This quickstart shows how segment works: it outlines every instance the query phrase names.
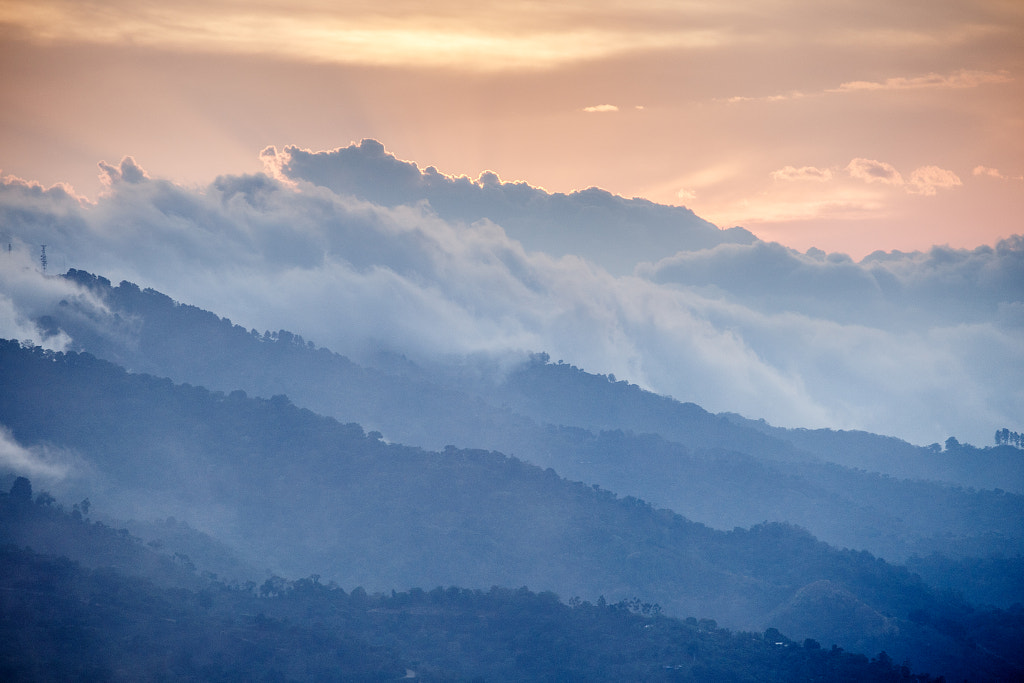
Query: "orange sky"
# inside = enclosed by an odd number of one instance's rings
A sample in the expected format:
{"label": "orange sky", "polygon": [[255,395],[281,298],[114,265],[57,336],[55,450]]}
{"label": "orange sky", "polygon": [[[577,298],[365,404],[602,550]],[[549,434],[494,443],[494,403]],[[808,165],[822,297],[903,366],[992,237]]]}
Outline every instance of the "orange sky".
{"label": "orange sky", "polygon": [[974,247],[1024,230],[1024,3],[1015,0],[804,2],[772,0],[667,2],[655,0],[571,2],[366,2],[206,0],[202,2],[0,0],[0,166],[3,172],[49,184],[65,180],[90,197],[100,192],[96,163],[131,155],[152,174],[187,183],[208,183],[216,174],[260,171],[257,153],[268,144],[330,149],[373,136],[399,157],[449,173],[475,176],[486,169],[557,192],[599,186],[616,193],[687,206],[722,227],[741,224],[760,236],[800,249],[815,246],[860,257],[876,249],[924,249],[933,244]]}

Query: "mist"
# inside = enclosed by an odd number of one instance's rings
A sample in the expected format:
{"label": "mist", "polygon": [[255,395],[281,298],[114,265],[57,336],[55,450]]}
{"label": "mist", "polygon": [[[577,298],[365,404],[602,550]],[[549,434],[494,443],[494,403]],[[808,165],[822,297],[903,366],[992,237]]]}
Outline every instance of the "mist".
{"label": "mist", "polygon": [[27,474],[37,480],[49,484],[54,484],[62,481],[70,475],[72,470],[70,463],[60,461],[68,459],[61,452],[41,447],[26,448],[17,442],[5,426],[0,425],[0,468],[6,469]]}
{"label": "mist", "polygon": [[[660,207],[602,195],[622,210],[585,212],[588,221],[554,222],[544,202],[571,206],[594,196],[555,196],[522,183],[504,184],[494,176],[458,180],[393,159],[377,146],[363,142],[377,168],[361,173],[367,154],[317,156],[317,172],[269,151],[269,174],[223,175],[206,187],[187,187],[150,175],[132,158],[100,166],[107,191],[92,202],[64,186],[47,187],[8,176],[0,186],[0,220],[9,234],[0,277],[0,329],[5,337],[45,341],[49,348],[67,348],[72,339],[48,335],[39,315],[68,296],[88,296],[67,283],[40,273],[39,245],[46,243],[50,276],[72,267],[155,289],[259,331],[283,328],[357,359],[385,349],[425,364],[476,353],[510,360],[537,352],[717,411],[732,411],[781,426],[863,429],[926,444],[951,436],[985,446],[997,427],[1013,426],[1024,410],[1020,368],[1024,368],[1024,241],[1019,237],[969,251],[938,247],[926,253],[876,253],[857,264],[844,255],[792,250],[714,228],[681,209],[675,253],[631,255],[633,268],[622,267],[620,242],[637,237],[628,227]],[[557,228],[559,245],[580,245],[575,254],[535,238]],[[413,171],[446,191],[443,202],[425,190]],[[366,176],[389,189],[389,196],[368,195]],[[408,182],[386,184],[392,171],[406,175]],[[95,325],[110,326],[97,302]],[[510,192],[530,200],[510,203]]]}

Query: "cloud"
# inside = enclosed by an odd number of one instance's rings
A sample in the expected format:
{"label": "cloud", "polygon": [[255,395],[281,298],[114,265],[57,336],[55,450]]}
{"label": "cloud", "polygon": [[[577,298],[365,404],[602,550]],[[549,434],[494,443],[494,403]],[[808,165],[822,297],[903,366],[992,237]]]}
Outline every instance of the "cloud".
{"label": "cloud", "polygon": [[[74,301],[83,309],[101,315],[105,313],[105,307],[90,294],[60,278],[44,276],[38,256],[39,252],[36,244],[25,244],[20,238],[12,237],[9,243],[5,243],[0,258],[0,338],[13,339],[54,351],[62,351],[67,349],[71,340],[67,335],[49,326],[43,318],[63,301]],[[18,231],[23,234],[40,234],[29,227]],[[6,249],[10,243],[11,251]]]}
{"label": "cloud", "polygon": [[808,181],[825,182],[831,180],[833,176],[833,172],[830,168],[822,169],[811,166],[805,166],[798,168],[791,166],[786,166],[782,168],[774,171],[770,175],[774,180],[790,182],[793,181]]}
{"label": "cloud", "polygon": [[609,104],[601,104],[599,105],[584,107],[582,111],[590,113],[595,113],[618,112],[619,108],[615,105]]}
{"label": "cloud", "polygon": [[909,193],[931,196],[936,194],[936,188],[949,188],[963,185],[960,179],[954,172],[934,166],[925,166],[914,170],[909,178],[907,189]]}
{"label": "cloud", "polygon": [[890,164],[879,161],[861,158],[854,158],[845,169],[851,177],[869,183],[881,183],[887,185],[902,187],[907,193],[929,196],[934,196],[938,189],[946,189],[963,185],[962,181],[954,172],[932,165],[919,167],[912,172],[907,180]]}
{"label": "cloud", "polygon": [[972,174],[975,176],[981,176],[981,175],[1004,180],[1024,180],[1024,176],[1018,175],[1007,175],[997,169],[978,165],[973,169]]}
{"label": "cloud", "polygon": [[[477,180],[451,177],[395,159],[376,142],[320,153],[289,149],[264,153],[291,185],[264,174],[222,176],[201,190],[153,178],[139,183],[117,182],[94,205],[14,180],[0,184],[0,222],[20,237],[19,269],[1,269],[0,291],[15,316],[12,329],[37,333],[34,321],[50,306],[82,293],[33,269],[29,244],[48,243],[71,256],[69,265],[155,289],[258,330],[283,328],[353,357],[382,346],[423,361],[454,354],[487,353],[513,358],[534,350],[720,411],[730,410],[789,426],[864,428],[927,443],[955,434],[962,440],[987,443],[990,431],[1024,413],[1020,371],[1024,362],[1020,312],[1024,303],[1024,241],[1018,238],[971,251],[937,248],[923,254],[875,254],[859,264],[836,254],[799,254],[766,242],[721,243],[675,254],[629,274],[614,274],[588,258],[527,248],[515,235],[547,230],[565,217],[580,248],[605,239],[601,230],[645,225],[660,218],[678,229],[685,212],[621,199],[598,190],[559,196],[486,173]],[[82,305],[97,326],[122,334],[94,301]]]}
{"label": "cloud", "polygon": [[4,22],[40,42],[140,46],[156,50],[266,56],[306,62],[489,72],[545,69],[644,51],[717,46],[732,41],[726,28],[692,27],[673,22],[632,21],[637,14],[655,18],[666,11],[657,5],[622,7],[604,2],[601,7],[520,3],[494,5],[453,2],[422,3],[394,2],[386,8],[351,5],[333,9],[322,2],[263,2],[243,7],[229,0],[214,0],[204,3],[174,3],[160,7],[116,0],[104,3],[103,11],[66,0],[13,0],[5,4]]}
{"label": "cloud", "polygon": [[900,173],[891,165],[884,162],[862,158],[854,158],[845,168],[851,177],[862,180],[868,183],[880,183],[899,186],[903,185],[903,179]]}
{"label": "cloud", "polygon": [[760,312],[795,313],[844,325],[857,325],[896,332],[901,330],[988,323],[1000,319],[1000,308],[1024,301],[1024,238],[1017,237],[1000,242],[996,247],[981,247],[971,250],[934,247],[927,252],[874,252],[858,264],[840,254],[825,255],[817,249],[804,255],[778,244],[761,242],[750,245],[726,245],[709,251],[680,254],[640,268],[639,273],[659,283],[668,283],[717,292]]}
{"label": "cloud", "polygon": [[50,450],[43,447],[26,448],[18,444],[6,427],[0,424],[0,467],[19,475],[31,478],[39,478],[45,481],[58,481],[67,477],[70,471],[70,466],[59,461]]}
{"label": "cloud", "polygon": [[996,72],[961,69],[946,75],[934,73],[913,77],[892,77],[880,82],[864,81],[854,81],[843,83],[838,87],[825,92],[882,91],[928,89],[958,89],[973,88],[988,84],[1012,83],[1013,77],[1005,70]]}
{"label": "cloud", "polygon": [[128,183],[139,183],[148,179],[148,175],[135,161],[131,156],[125,156],[118,166],[113,166],[105,162],[101,161],[98,165],[101,170],[100,177],[101,181],[104,185],[109,187],[117,183],[123,182]]}
{"label": "cloud", "polygon": [[446,175],[431,167],[422,170],[414,163],[397,159],[378,141],[365,139],[359,143],[329,151],[313,152],[295,147],[265,149],[260,156],[272,175],[293,183],[303,181],[331,189],[338,194],[356,196],[387,207],[425,205],[442,219],[469,224],[485,219],[501,225],[507,234],[529,251],[541,251],[554,256],[580,255],[616,274],[630,273],[638,262],[654,260],[675,251],[707,248],[725,242],[751,242],[754,236],[742,229],[722,231],[684,207],[665,207],[640,199],[623,199],[595,187],[567,194],[546,192],[522,182],[503,182],[493,172],[485,172],[476,179]]}
{"label": "cloud", "polygon": [[[829,413],[863,424],[891,424],[890,432],[927,443],[926,433],[973,433],[973,443],[988,443],[981,424],[991,426],[1011,418],[1005,406],[1021,401],[1020,390],[1011,388],[1024,378],[1017,364],[1024,359],[1022,303],[1024,299],[1024,238],[1018,236],[992,247],[965,250],[936,247],[925,253],[875,253],[858,264],[839,255],[814,251],[804,255],[776,244],[724,245],[713,250],[678,255],[642,269],[641,274],[658,283],[704,294],[735,314],[728,318],[714,313],[720,327],[728,325],[770,366],[793,368],[809,391],[831,409]],[[896,427],[891,416],[899,414],[898,422],[915,425],[910,432]]]}
{"label": "cloud", "polygon": [[800,91],[793,91],[789,93],[764,96],[734,96],[726,99],[726,103],[759,102],[777,102],[801,99],[808,96]]}
{"label": "cloud", "polygon": [[727,103],[758,102],[778,102],[794,100],[823,95],[861,92],[936,89],[960,89],[975,88],[983,85],[1008,83],[1014,80],[1009,71],[985,71],[961,69],[945,75],[934,73],[912,77],[893,77],[880,81],[853,81],[845,82],[836,87],[810,94],[798,91],[765,96],[734,96],[727,99]]}

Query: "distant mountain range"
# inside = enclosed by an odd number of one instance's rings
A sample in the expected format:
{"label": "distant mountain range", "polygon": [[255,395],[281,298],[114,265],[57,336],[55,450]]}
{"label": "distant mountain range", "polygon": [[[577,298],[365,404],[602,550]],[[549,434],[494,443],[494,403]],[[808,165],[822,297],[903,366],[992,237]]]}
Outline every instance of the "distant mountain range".
{"label": "distant mountain range", "polygon": [[449,586],[370,594],[358,587],[347,591],[315,575],[293,581],[273,576],[262,582],[231,583],[204,571],[200,576],[188,555],[167,552],[159,542],[141,543],[141,539],[88,518],[77,503],[71,513],[43,495],[33,503],[29,481],[19,478],[9,494],[0,492],[0,537],[6,541],[34,540],[35,548],[0,545],[0,671],[5,681],[130,680],[328,680],[519,681],[528,680],[629,681],[727,680],[747,683],[786,682],[809,676],[821,680],[885,680],[920,683],[937,680],[927,674],[915,674],[883,652],[872,658],[807,639],[798,644],[773,627],[761,633],[731,633],[709,619],[674,619],[663,615],[659,605],[633,599],[612,603],[574,599],[562,603],[553,593],[496,587],[478,591]]}
{"label": "distant mountain range", "polygon": [[[957,457],[988,458],[997,474],[1012,481],[1019,451],[1006,447],[939,454],[871,435],[821,432],[779,430],[729,415],[716,415],[541,356],[499,372],[471,363],[421,368],[399,357],[385,356],[365,367],[284,331],[260,334],[155,292],[73,270],[66,276],[98,294],[106,309],[67,300],[37,322],[51,334],[67,333],[83,353],[58,354],[5,341],[0,347],[0,421],[20,448],[69,474],[46,484],[65,500],[88,496],[108,518],[181,521],[136,523],[133,529],[164,547],[204,548],[189,557],[214,559],[221,572],[245,575],[254,568],[291,577],[316,575],[369,590],[456,585],[472,588],[518,585],[612,603],[638,596],[672,615],[714,618],[728,627],[759,630],[774,626],[794,639],[813,638],[852,649],[909,658],[923,670],[961,673],[1021,664],[997,645],[1006,634],[963,628],[975,607],[936,591],[913,574],[862,551],[866,548],[895,559],[941,551],[927,566],[931,582],[974,591],[980,582],[950,578],[996,551],[1020,555],[1022,498],[1006,491],[964,489],[947,483],[903,480],[844,467],[823,457],[865,458],[879,442],[908,455],[909,467],[927,467],[923,454],[942,455],[935,473],[957,473],[941,464]],[[985,597],[1008,607],[1020,591],[1019,582],[1002,580],[1017,564],[985,564],[1002,589]],[[999,658],[973,653],[971,643],[986,638]],[[809,529],[821,538],[856,550],[836,550],[792,524]]]}
{"label": "distant mountain range", "polygon": [[378,436],[295,407],[283,396],[254,400],[237,391],[228,395],[126,371],[89,355],[55,353],[0,343],[1,414],[15,439],[26,447],[72,453],[70,482],[90,493],[94,514],[175,516],[227,543],[245,561],[284,576],[317,576],[376,592],[396,586],[526,586],[563,595],[616,602],[637,596],[671,615],[709,617],[729,626],[758,630],[773,626],[795,638],[811,637],[858,651],[885,651],[900,660],[910,657],[927,671],[960,672],[1007,666],[973,652],[970,638],[983,638],[985,630],[962,632],[971,606],[932,591],[918,577],[863,552],[834,550],[798,528],[774,523],[730,532],[715,531],[642,501],[562,479],[555,473],[497,453],[449,448],[440,453],[384,443]]}
{"label": "distant mountain range", "polygon": [[833,545],[866,550],[895,561],[936,552],[954,556],[1018,555],[1024,552],[1024,459],[1016,448],[1006,447],[936,452],[895,439],[857,432],[787,430],[732,415],[713,415],[694,404],[680,402],[537,355],[517,366],[491,367],[486,360],[421,368],[401,357],[379,355],[373,365],[360,365],[287,332],[249,332],[213,314],[124,282],[116,287],[103,278],[72,270],[66,277],[96,293],[108,308],[103,313],[74,300],[53,309],[40,323],[53,334],[63,331],[75,340],[75,347],[137,371],[226,392],[238,389],[255,396],[287,395],[296,405],[380,432],[385,440],[436,450],[449,445],[500,451],[553,470],[564,476],[652,502],[722,530],[776,520],[798,524]]}

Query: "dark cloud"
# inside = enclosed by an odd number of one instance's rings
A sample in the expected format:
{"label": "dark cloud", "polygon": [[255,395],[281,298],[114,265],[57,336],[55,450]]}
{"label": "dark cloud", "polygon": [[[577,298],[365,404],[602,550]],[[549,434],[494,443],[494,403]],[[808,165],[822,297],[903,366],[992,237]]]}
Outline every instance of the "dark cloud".
{"label": "dark cloud", "polygon": [[1024,242],[1017,236],[1000,242],[995,248],[985,246],[970,250],[937,246],[925,253],[875,252],[857,264],[846,256],[813,250],[804,255],[778,244],[729,245],[705,252],[683,253],[640,268],[639,272],[656,282],[696,287],[711,294],[719,294],[761,311],[792,312],[846,324],[858,324],[895,330],[933,326],[992,322],[1000,318],[999,311],[1024,301]]}
{"label": "dark cloud", "polygon": [[653,260],[678,251],[709,248],[724,243],[751,243],[754,236],[739,227],[723,231],[684,208],[659,205],[640,199],[626,199],[595,188],[567,194],[546,192],[522,182],[501,182],[496,173],[485,172],[477,179],[446,176],[432,166],[421,171],[415,163],[398,160],[374,139],[326,152],[312,152],[294,147],[264,150],[261,157],[277,175],[295,181],[302,180],[388,207],[426,202],[437,215],[446,220],[472,223],[482,220],[493,221],[527,249],[557,256],[578,254],[616,274],[629,273],[638,262]]}

